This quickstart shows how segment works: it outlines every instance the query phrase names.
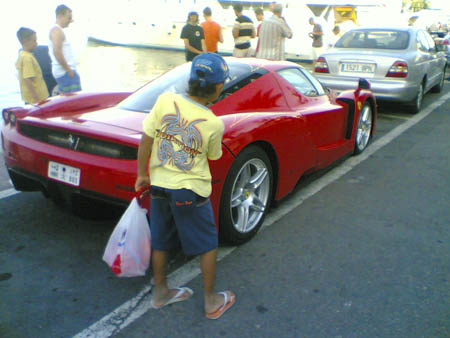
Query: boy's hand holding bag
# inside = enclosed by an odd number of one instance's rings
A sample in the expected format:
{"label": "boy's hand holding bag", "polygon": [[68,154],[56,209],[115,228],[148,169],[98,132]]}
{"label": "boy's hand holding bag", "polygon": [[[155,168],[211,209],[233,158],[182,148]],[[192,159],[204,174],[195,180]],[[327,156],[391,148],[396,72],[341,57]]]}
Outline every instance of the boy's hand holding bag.
{"label": "boy's hand holding bag", "polygon": [[103,259],[110,267],[113,272],[119,277],[125,277],[144,276],[149,265],[151,252],[151,236],[148,221],[146,216],[147,210],[140,205],[142,197],[149,193],[149,185],[138,191],[123,215],[114,229],[110,237],[104,252]]}

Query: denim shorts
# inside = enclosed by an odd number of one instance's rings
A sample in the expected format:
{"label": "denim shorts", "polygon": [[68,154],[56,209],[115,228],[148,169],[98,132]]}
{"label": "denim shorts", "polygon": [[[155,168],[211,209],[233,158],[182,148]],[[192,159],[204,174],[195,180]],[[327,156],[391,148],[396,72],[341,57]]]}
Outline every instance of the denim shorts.
{"label": "denim shorts", "polygon": [[152,248],[161,251],[167,251],[175,247],[180,239],[183,250],[186,255],[199,255],[218,248],[218,236],[210,200],[202,197],[187,189],[170,189],[152,186],[151,191],[150,214],[150,224],[152,240]]}
{"label": "denim shorts", "polygon": [[74,76],[73,78],[69,77],[68,73],[65,73],[62,77],[56,78],[56,81],[58,85],[58,89],[59,93],[67,93],[79,91],[81,90],[81,86],[79,74],[75,71],[72,72],[74,72]]}

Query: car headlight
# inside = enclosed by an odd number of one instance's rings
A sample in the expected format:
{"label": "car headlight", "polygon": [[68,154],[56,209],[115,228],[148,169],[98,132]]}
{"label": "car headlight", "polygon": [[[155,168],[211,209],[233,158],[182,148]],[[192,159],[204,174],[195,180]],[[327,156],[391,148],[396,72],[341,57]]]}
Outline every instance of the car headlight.
{"label": "car headlight", "polygon": [[13,113],[15,112],[9,112],[9,120],[11,124],[11,126],[15,126],[16,124],[17,119],[15,114]]}
{"label": "car headlight", "polygon": [[2,112],[2,117],[5,125],[7,125],[9,122],[9,113],[7,109],[3,109]]}

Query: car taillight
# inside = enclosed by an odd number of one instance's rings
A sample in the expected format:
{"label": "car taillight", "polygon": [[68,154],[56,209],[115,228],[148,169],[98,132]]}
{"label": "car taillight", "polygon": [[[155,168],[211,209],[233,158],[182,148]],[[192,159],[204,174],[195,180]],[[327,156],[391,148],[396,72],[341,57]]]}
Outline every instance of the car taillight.
{"label": "car taillight", "polygon": [[403,78],[407,77],[408,73],[408,68],[406,63],[402,61],[396,61],[391,67],[386,75],[386,77],[399,77]]}
{"label": "car taillight", "polygon": [[329,73],[329,70],[328,65],[324,57],[319,57],[316,62],[315,69],[314,67],[314,72],[321,73]]}
{"label": "car taillight", "polygon": [[444,45],[449,45],[450,44],[449,40],[443,40],[442,43]]}

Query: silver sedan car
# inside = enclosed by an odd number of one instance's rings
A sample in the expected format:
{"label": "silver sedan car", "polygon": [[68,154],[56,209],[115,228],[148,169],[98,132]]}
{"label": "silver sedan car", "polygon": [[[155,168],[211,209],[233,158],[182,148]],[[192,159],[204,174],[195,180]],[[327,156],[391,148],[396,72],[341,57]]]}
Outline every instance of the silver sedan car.
{"label": "silver sedan car", "polygon": [[426,31],[413,27],[406,27],[402,28],[364,28],[351,30],[344,34],[329,51],[321,55],[316,61],[314,70],[316,77],[326,86],[337,91],[357,88],[359,78],[365,78],[370,82],[372,91],[378,99],[405,102],[410,105],[412,113],[416,113],[421,109],[423,95],[430,90],[434,92],[440,92],[443,88],[445,76],[446,58],[444,53],[438,51],[432,38]]}

